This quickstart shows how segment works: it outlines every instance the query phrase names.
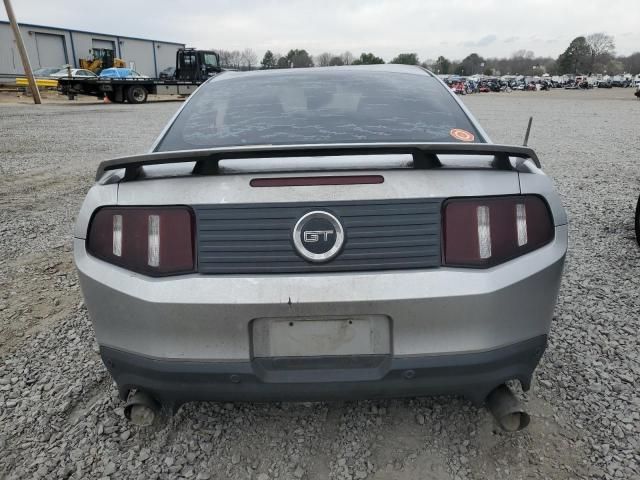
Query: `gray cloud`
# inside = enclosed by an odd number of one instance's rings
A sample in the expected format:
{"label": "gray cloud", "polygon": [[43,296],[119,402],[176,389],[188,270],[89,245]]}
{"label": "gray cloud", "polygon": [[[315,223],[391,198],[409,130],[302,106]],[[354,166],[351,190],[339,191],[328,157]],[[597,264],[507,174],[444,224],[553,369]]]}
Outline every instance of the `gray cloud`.
{"label": "gray cloud", "polygon": [[[454,12],[451,2],[431,0],[323,0],[189,0],[188,5],[174,0],[153,0],[153,9],[147,0],[109,0],[109,8],[103,9],[104,3],[97,0],[57,0],[53,2],[38,0],[22,0],[14,2],[15,13],[22,22],[181,42],[195,47],[233,49],[253,48],[260,57],[267,48],[282,54],[293,48],[305,48],[311,53],[352,51],[356,55],[363,51],[372,52],[388,60],[401,52],[417,52],[421,59],[436,58],[440,55],[459,60],[474,51],[483,56],[509,56],[515,47],[532,50],[538,55],[558,56],[575,36],[602,31],[615,36],[617,52],[627,54],[640,49],[640,9],[636,0],[618,0],[608,3],[604,14],[600,2],[585,2],[581,0],[564,0],[560,9],[552,0],[518,0],[518,8],[505,8],[504,0],[456,0]],[[0,19],[6,19],[4,9],[0,6]]]}
{"label": "gray cloud", "polygon": [[494,43],[497,39],[496,35],[491,34],[483,37],[475,41],[471,40],[466,41],[461,43],[463,46],[472,48],[477,47],[485,47]]}

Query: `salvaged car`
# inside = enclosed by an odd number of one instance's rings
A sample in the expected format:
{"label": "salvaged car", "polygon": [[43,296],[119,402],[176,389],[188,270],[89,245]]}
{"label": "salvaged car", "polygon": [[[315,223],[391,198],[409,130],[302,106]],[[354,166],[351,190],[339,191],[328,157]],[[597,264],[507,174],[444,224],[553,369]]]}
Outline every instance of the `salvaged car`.
{"label": "salvaged car", "polygon": [[75,225],[74,254],[83,293],[104,363],[117,384],[128,417],[138,424],[150,424],[161,405],[171,410],[188,401],[295,401],[459,394],[478,404],[486,403],[503,428],[514,431],[527,425],[529,418],[506,383],[515,380],[526,390],[546,346],[567,248],[567,218],[561,203],[532,148],[495,144],[447,85],[425,69],[399,64],[223,73],[207,81],[186,101],[148,153],[102,162]]}
{"label": "salvaged car", "polygon": [[132,69],[128,68],[119,68],[114,67],[105,69],[100,72],[100,77],[103,78],[149,78],[147,75],[143,75]]}
{"label": "salvaged car", "polygon": [[97,75],[93,72],[89,70],[85,69],[77,69],[75,68],[69,69],[64,68],[50,75],[50,77],[55,78],[69,77],[76,78],[97,78]]}
{"label": "salvaged car", "polygon": [[464,95],[466,94],[466,90],[464,82],[460,81],[456,81],[451,83],[450,88],[455,94]]}

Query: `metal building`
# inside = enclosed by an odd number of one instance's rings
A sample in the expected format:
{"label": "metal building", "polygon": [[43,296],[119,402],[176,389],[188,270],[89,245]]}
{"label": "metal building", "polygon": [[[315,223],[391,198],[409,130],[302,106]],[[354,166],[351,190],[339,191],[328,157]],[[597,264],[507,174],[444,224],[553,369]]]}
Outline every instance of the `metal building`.
{"label": "metal building", "polygon": [[[185,44],[100,33],[29,24],[20,24],[20,28],[29,57],[33,69],[62,66],[68,64],[79,68],[79,58],[90,58],[94,48],[112,50],[115,57],[123,59],[139,73],[155,78],[162,70],[175,64],[176,52],[178,48],[184,48]],[[14,77],[24,73],[9,21],[0,21],[0,77]]]}

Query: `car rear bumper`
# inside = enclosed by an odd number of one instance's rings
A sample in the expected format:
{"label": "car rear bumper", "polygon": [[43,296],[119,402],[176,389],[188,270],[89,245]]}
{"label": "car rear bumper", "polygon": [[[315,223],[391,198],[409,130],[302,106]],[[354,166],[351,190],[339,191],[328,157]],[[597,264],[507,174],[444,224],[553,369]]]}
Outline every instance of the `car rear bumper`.
{"label": "car rear bumper", "polygon": [[257,319],[300,319],[351,318],[365,316],[387,317],[390,323],[390,352],[396,357],[483,352],[548,334],[558,292],[567,246],[567,226],[557,226],[555,239],[545,247],[499,266],[483,270],[446,268],[350,273],[279,275],[189,275],[165,278],[152,278],[130,272],[87,255],[84,240],[75,239],[75,259],[85,300],[100,346],[158,359],[224,362],[247,362],[253,358],[252,329]]}
{"label": "car rear bumper", "polygon": [[123,400],[132,388],[147,391],[164,405],[174,409],[187,401],[307,401],[435,395],[440,394],[459,394],[480,405],[493,389],[511,379],[517,379],[528,391],[532,374],[546,346],[546,336],[542,335],[526,341],[482,352],[440,355],[407,356],[383,356],[367,358],[319,358],[291,361],[287,359],[255,360],[240,362],[180,361],[155,358],[133,354],[107,347],[101,347],[101,355],[106,366],[118,385]]}

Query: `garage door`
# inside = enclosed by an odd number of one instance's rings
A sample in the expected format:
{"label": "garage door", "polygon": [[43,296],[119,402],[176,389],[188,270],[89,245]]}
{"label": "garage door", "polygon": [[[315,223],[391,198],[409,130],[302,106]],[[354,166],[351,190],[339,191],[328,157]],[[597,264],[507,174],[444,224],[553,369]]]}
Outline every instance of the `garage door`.
{"label": "garage door", "polygon": [[40,33],[35,32],[35,35],[39,66],[40,68],[61,66],[68,63],[65,46],[65,40],[63,36],[59,35]]}
{"label": "garage door", "polygon": [[92,39],[92,47],[93,49],[104,50],[110,50],[114,52],[115,55],[115,45],[113,41],[104,40],[96,39]]}

